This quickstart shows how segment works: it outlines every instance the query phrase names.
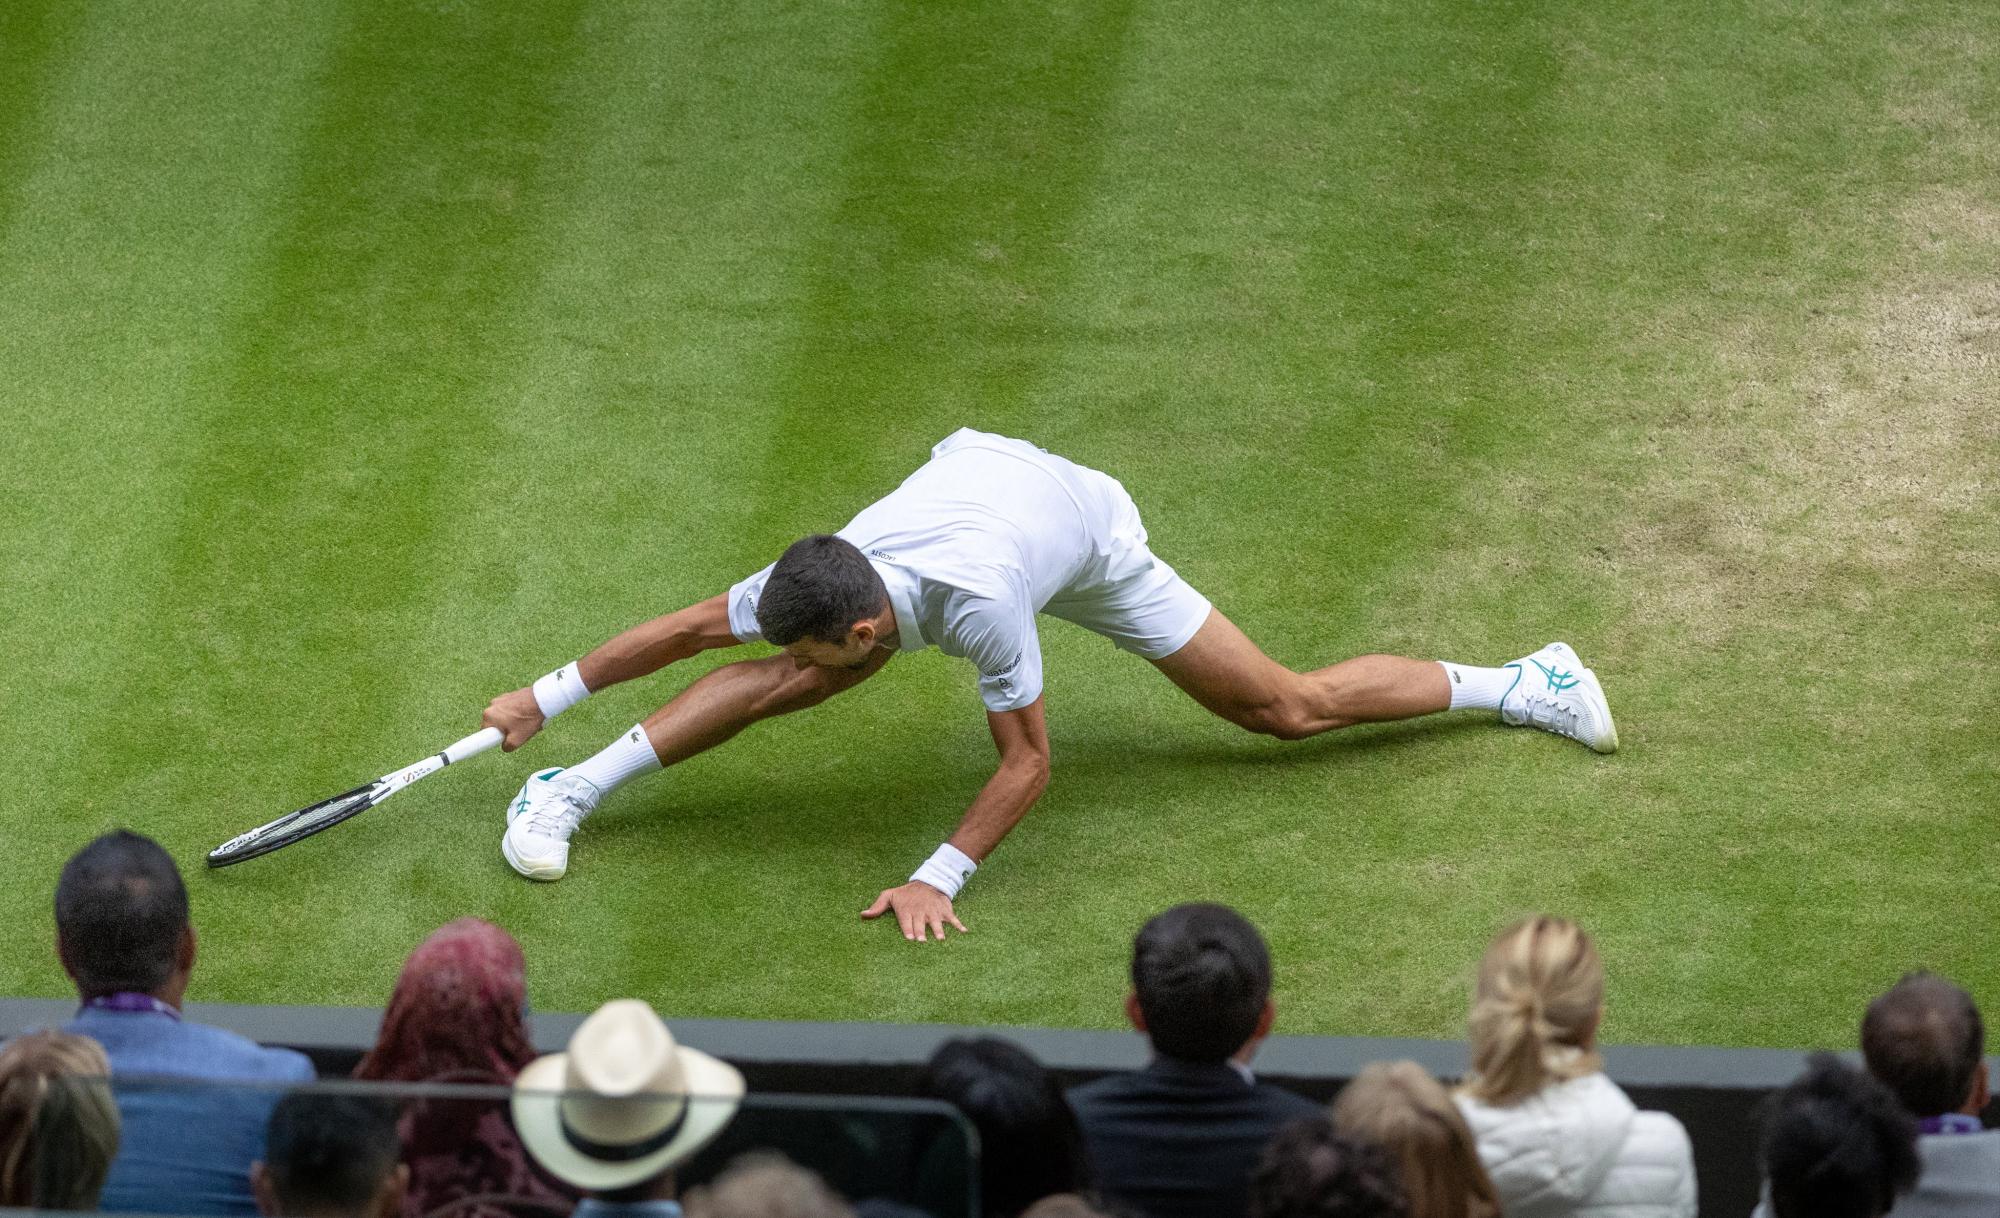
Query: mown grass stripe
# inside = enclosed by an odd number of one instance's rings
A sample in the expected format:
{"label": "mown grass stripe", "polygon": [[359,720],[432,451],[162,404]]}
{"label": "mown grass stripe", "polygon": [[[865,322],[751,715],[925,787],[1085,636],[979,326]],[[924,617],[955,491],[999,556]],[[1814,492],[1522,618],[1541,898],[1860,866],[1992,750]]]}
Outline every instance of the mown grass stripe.
{"label": "mown grass stripe", "polygon": [[0,990],[59,993],[67,986],[46,946],[52,936],[48,892],[62,859],[90,836],[117,824],[161,824],[177,815],[149,770],[132,786],[108,781],[109,757],[84,756],[84,740],[161,751],[159,706],[124,702],[124,674],[158,635],[166,570],[160,541],[173,535],[181,475],[215,391],[204,355],[235,317],[238,287],[270,227],[258,203],[272,182],[285,178],[301,85],[318,69],[329,31],[320,9],[270,6],[250,21],[229,22],[214,12],[83,10],[27,138],[33,179],[0,239],[0,383],[4,383],[5,442],[0,442],[0,577],[0,651],[10,706],[40,709],[0,716],[0,756],[65,760],[90,774],[56,807],[48,800],[0,800],[0,823],[21,876],[41,877],[10,888],[0,909],[30,948],[0,956]]}
{"label": "mown grass stripe", "polygon": [[929,446],[962,424],[1010,429],[1021,397],[1042,371],[1070,275],[1073,225],[1088,203],[1103,150],[1102,121],[1120,74],[1133,3],[1119,0],[1101,5],[938,6],[894,2],[885,8],[879,56],[858,85],[861,99],[846,134],[837,208],[816,245],[814,280],[797,346],[768,391],[779,409],[746,533],[767,540],[771,555],[805,532],[834,528],[926,459]]}
{"label": "mown grass stripe", "polygon": [[[316,117],[297,154],[298,176],[269,203],[286,221],[253,273],[266,296],[216,348],[221,391],[186,473],[153,644],[120,681],[121,704],[152,708],[158,729],[135,741],[126,727],[106,722],[89,735],[89,747],[105,757],[103,779],[137,794],[169,792],[202,811],[162,825],[165,844],[192,864],[220,838],[311,796],[316,782],[347,783],[413,747],[397,708],[426,671],[423,640],[402,632],[407,607],[433,595],[425,568],[462,453],[480,448],[482,421],[470,404],[508,353],[494,346],[494,326],[539,267],[530,184],[544,153],[551,95],[567,77],[581,3],[498,9],[412,9],[405,5],[353,3],[324,80]],[[202,773],[266,773],[275,749],[288,755],[281,786],[216,786]],[[267,916],[311,915],[253,876],[225,891],[268,904]],[[333,737],[317,732],[327,705],[357,700],[373,709]],[[253,940],[234,945],[251,963],[286,949]],[[216,977],[233,975],[218,955]]]}
{"label": "mown grass stripe", "polygon": [[0,241],[4,239],[19,198],[31,174],[35,155],[45,152],[48,146],[36,136],[37,119],[53,91],[53,80],[74,50],[72,35],[83,17],[83,7],[54,0],[12,0],[0,8]]}

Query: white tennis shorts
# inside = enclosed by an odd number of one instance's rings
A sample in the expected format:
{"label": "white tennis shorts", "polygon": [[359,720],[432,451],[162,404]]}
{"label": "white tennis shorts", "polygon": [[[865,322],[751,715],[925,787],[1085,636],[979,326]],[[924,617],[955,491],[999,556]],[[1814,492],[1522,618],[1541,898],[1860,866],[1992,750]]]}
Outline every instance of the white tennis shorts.
{"label": "white tennis shorts", "polygon": [[1065,461],[1076,474],[1070,484],[1077,490],[1098,545],[1082,572],[1044,605],[1041,612],[1073,623],[1111,639],[1118,646],[1148,659],[1158,660],[1181,650],[1205,622],[1212,608],[1209,601],[1148,547],[1148,537],[1135,503],[1120,482],[1103,472]]}

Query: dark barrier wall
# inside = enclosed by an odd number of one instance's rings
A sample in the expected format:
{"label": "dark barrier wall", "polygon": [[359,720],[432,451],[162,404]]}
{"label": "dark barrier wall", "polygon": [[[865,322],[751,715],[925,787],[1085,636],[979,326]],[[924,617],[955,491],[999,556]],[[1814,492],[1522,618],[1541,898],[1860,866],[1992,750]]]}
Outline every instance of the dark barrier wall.
{"label": "dark barrier wall", "polygon": [[[831,1094],[899,1095],[911,1092],[923,1064],[940,1043],[955,1036],[998,1034],[1015,1040],[1072,1083],[1144,1065],[1147,1046],[1136,1034],[1027,1028],[973,1028],[938,1025],[841,1024],[672,1019],[678,1040],[736,1064],[755,1090]],[[1796,1051],[1610,1046],[1604,1050],[1608,1073],[1643,1107],[1663,1109],[1680,1118],[1691,1136],[1700,1180],[1700,1212],[1713,1218],[1748,1217],[1758,1197],[1755,1109],[1766,1094],[1799,1074],[1804,1054]],[[1465,1048],[1460,1043],[1418,1040],[1280,1036],[1267,1041],[1253,1064],[1261,1077],[1325,1101],[1369,1062],[1409,1057],[1447,1080],[1465,1071]],[[225,1027],[259,1041],[297,1048],[311,1056],[324,1076],[345,1075],[374,1040],[381,1013],[373,1009],[190,1004],[188,1018]],[[0,998],[0,1036],[68,1020],[74,1003]],[[544,1013],[533,1018],[534,1041],[543,1052],[559,1051],[583,1016]]]}

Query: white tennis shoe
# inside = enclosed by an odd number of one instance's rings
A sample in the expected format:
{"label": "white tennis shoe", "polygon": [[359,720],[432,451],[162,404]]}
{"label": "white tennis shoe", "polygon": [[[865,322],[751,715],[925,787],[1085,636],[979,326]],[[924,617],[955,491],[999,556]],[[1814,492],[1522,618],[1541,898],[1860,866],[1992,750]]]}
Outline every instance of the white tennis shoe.
{"label": "white tennis shoe", "polygon": [[1504,666],[1518,674],[1501,703],[1501,717],[1506,724],[1539,728],[1580,742],[1601,754],[1615,753],[1618,744],[1615,724],[1598,679],[1565,642],[1552,642],[1533,654]]}
{"label": "white tennis shoe", "polygon": [[502,855],[519,874],[535,880],[554,881],[566,874],[570,838],[602,797],[596,786],[557,767],[536,772],[528,778],[507,811],[508,825],[501,844]]}

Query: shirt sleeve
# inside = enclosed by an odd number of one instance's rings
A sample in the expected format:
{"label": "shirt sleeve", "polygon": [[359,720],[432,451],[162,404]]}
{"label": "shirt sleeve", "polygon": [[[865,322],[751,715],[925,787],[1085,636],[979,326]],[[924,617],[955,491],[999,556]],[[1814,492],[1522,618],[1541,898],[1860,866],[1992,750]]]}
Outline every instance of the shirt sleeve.
{"label": "shirt sleeve", "polygon": [[980,673],[978,687],[987,710],[997,713],[1021,709],[1037,700],[1043,692],[1042,665],[1033,605],[1024,592],[1020,596],[1001,599],[971,596],[949,607],[945,629],[953,651],[972,661]]}
{"label": "shirt sleeve", "polygon": [[731,632],[741,643],[752,643],[764,641],[756,614],[757,602],[774,567],[774,563],[731,587],[728,592],[727,607]]}

